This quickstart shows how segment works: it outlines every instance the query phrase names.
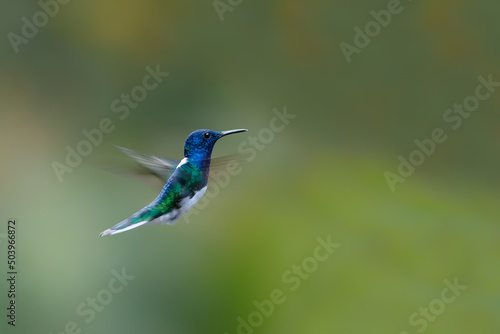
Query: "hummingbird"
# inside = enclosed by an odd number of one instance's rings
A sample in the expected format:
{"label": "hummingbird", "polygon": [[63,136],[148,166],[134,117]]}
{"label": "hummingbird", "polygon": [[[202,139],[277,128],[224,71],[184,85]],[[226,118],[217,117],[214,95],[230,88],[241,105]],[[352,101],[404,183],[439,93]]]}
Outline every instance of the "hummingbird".
{"label": "hummingbird", "polygon": [[167,224],[172,225],[191,209],[203,196],[207,188],[211,159],[212,150],[217,140],[227,135],[247,131],[247,129],[238,129],[220,132],[206,129],[200,129],[191,133],[186,140],[184,148],[184,158],[180,161],[142,154],[125,148],[117,147],[120,149],[159,177],[167,180],[162,190],[155,200],[128,218],[101,233],[100,237],[124,232],[144,225]]}

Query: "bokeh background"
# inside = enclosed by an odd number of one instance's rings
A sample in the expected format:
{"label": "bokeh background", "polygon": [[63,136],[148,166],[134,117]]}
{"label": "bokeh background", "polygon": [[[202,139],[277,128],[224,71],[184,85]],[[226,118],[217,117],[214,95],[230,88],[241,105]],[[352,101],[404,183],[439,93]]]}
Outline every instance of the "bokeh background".
{"label": "bokeh background", "polygon": [[[36,1],[2,2],[0,13],[0,131],[1,164],[0,216],[1,333],[238,333],[238,316],[247,319],[256,309],[254,302],[269,299],[272,290],[281,289],[287,299],[256,328],[239,329],[241,333],[500,333],[499,240],[499,92],[495,92],[454,131],[442,118],[446,110],[474,93],[480,75],[500,81],[500,46],[498,39],[500,3],[492,1],[401,1],[402,11],[348,63],[339,46],[342,42],[353,44],[356,26],[363,28],[373,18],[370,12],[386,9],[389,1],[233,1],[221,20],[212,1],[87,1],[60,3],[58,12],[15,52],[8,33],[22,34],[23,16],[30,22],[42,6]],[[100,166],[126,160],[113,144],[180,160],[186,135],[197,128],[225,129],[248,128],[250,132],[225,138],[217,144],[213,155],[237,153],[239,145],[269,126],[274,109],[297,115],[241,169],[201,212],[172,226],[146,227],[102,239],[98,234],[154,200],[159,190],[136,180],[109,173]],[[6,325],[6,222],[10,217],[18,220],[18,315],[16,328]],[[391,190],[383,173],[397,172],[399,154],[406,158],[417,148],[413,140],[429,138],[433,128],[442,128],[448,137],[405,182]],[[67,146],[74,148],[85,138],[81,131],[95,129],[103,118],[109,118],[115,127],[60,183],[52,167],[54,160],[64,164]],[[110,107],[113,101],[142,83],[147,68],[158,66],[170,75],[122,120]],[[319,236],[342,245],[292,292],[282,275],[312,255]],[[104,297],[114,270],[123,271],[135,278],[90,320],[77,313],[77,307],[100,294]],[[408,318],[432,304],[435,311],[446,281],[456,280],[468,288],[430,320],[411,324]],[[79,330],[64,328],[73,320]]]}

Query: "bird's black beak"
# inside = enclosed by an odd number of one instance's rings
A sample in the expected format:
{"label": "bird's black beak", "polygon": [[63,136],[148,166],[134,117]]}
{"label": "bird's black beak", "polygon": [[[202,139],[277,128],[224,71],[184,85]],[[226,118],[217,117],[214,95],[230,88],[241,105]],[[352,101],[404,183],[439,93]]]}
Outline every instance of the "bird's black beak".
{"label": "bird's black beak", "polygon": [[225,136],[227,135],[241,132],[245,132],[249,130],[245,129],[236,129],[234,130],[223,131],[222,130],[220,138],[221,137]]}

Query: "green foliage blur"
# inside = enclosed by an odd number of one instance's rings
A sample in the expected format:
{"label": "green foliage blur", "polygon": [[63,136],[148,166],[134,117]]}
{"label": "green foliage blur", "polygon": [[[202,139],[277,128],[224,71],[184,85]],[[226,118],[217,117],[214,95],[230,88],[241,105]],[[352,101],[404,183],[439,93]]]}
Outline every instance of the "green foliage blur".
{"label": "green foliage blur", "polygon": [[[500,46],[498,39],[500,3],[492,1],[400,1],[397,14],[383,16],[394,3],[389,0],[349,1],[163,1],[96,1],[3,1],[0,12],[0,149],[2,153],[0,199],[0,333],[348,333],[439,334],[500,333],[499,237],[500,137],[499,125],[500,87],[480,88],[485,99],[474,98],[480,77],[500,81]],[[201,128],[224,130],[247,127],[250,132],[228,136],[215,145],[214,156],[242,153],[241,171],[219,187],[204,207],[175,225],[146,227],[99,239],[99,233],[136,212],[155,198],[159,190],[135,179],[109,173],[105,166],[129,162],[114,145],[176,159],[182,158],[184,141],[191,131]],[[7,325],[7,219],[18,220],[17,326]],[[67,154],[79,148],[88,154],[68,167]],[[87,134],[104,126],[108,131],[94,137],[95,145],[86,146]],[[328,238],[339,245],[331,254],[319,245]],[[441,129],[447,139],[439,143],[432,139],[434,129]],[[157,69],[168,74],[156,80],[143,78]],[[455,295],[448,285],[456,281],[465,288]],[[453,110],[462,103],[470,103],[471,112]],[[285,111],[292,116],[284,121],[275,115]],[[122,270],[132,278],[119,280]],[[41,27],[24,27],[35,20]],[[348,58],[341,44],[352,50]],[[67,166],[59,177],[56,169]]]}

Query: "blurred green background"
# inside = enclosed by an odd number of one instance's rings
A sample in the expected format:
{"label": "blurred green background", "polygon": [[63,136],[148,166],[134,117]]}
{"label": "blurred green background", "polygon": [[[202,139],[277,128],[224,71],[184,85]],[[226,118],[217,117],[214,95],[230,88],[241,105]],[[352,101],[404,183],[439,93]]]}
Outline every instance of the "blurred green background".
{"label": "blurred green background", "polygon": [[[18,315],[16,328],[6,325],[6,280],[1,283],[2,332],[59,333],[67,332],[96,333],[489,333],[500,333],[499,240],[498,216],[500,155],[498,114],[500,92],[494,92],[455,130],[442,118],[447,109],[474,94],[480,76],[500,81],[499,3],[491,1],[401,1],[401,11],[348,62],[339,45],[343,42],[354,45],[355,29],[375,20],[370,11],[386,10],[390,1],[221,1],[227,7],[221,18],[211,1],[90,1],[58,3],[58,11],[44,23],[41,4],[35,1],[3,2],[0,17],[0,145],[2,153],[0,199],[0,273],[6,277],[6,223],[10,217],[18,220]],[[172,226],[147,227],[101,239],[99,233],[132,214],[156,197],[158,190],[135,180],[111,174],[95,166],[124,157],[112,144],[180,160],[186,136],[199,127],[220,130],[248,128],[249,132],[228,137],[216,144],[214,155],[237,153],[239,145],[269,126],[274,110],[285,108],[295,117],[262,148],[201,212]],[[407,159],[416,148],[415,140],[430,138],[433,128],[442,128],[448,137],[404,183],[397,183],[393,192],[384,177],[387,170],[397,174],[399,154]],[[111,119],[114,128],[60,183],[52,166],[54,161],[65,163],[67,145],[74,149],[85,137],[81,131],[96,129],[103,118]],[[122,120],[111,108],[113,101],[142,83],[147,69],[157,67],[170,74]],[[318,238],[328,238],[341,245],[294,290],[281,277],[315,253]],[[254,301],[268,299],[275,288],[283,291],[286,300],[260,321]],[[32,23],[34,14],[41,26],[36,34],[13,48],[12,33],[22,37],[23,17]],[[108,284],[121,269],[135,278],[109,301]],[[456,279],[467,287],[451,304],[440,302],[442,290]],[[80,305],[93,298],[107,302],[93,319],[76,311]],[[239,328],[238,316],[259,326]],[[430,307],[430,317],[422,315]]]}

